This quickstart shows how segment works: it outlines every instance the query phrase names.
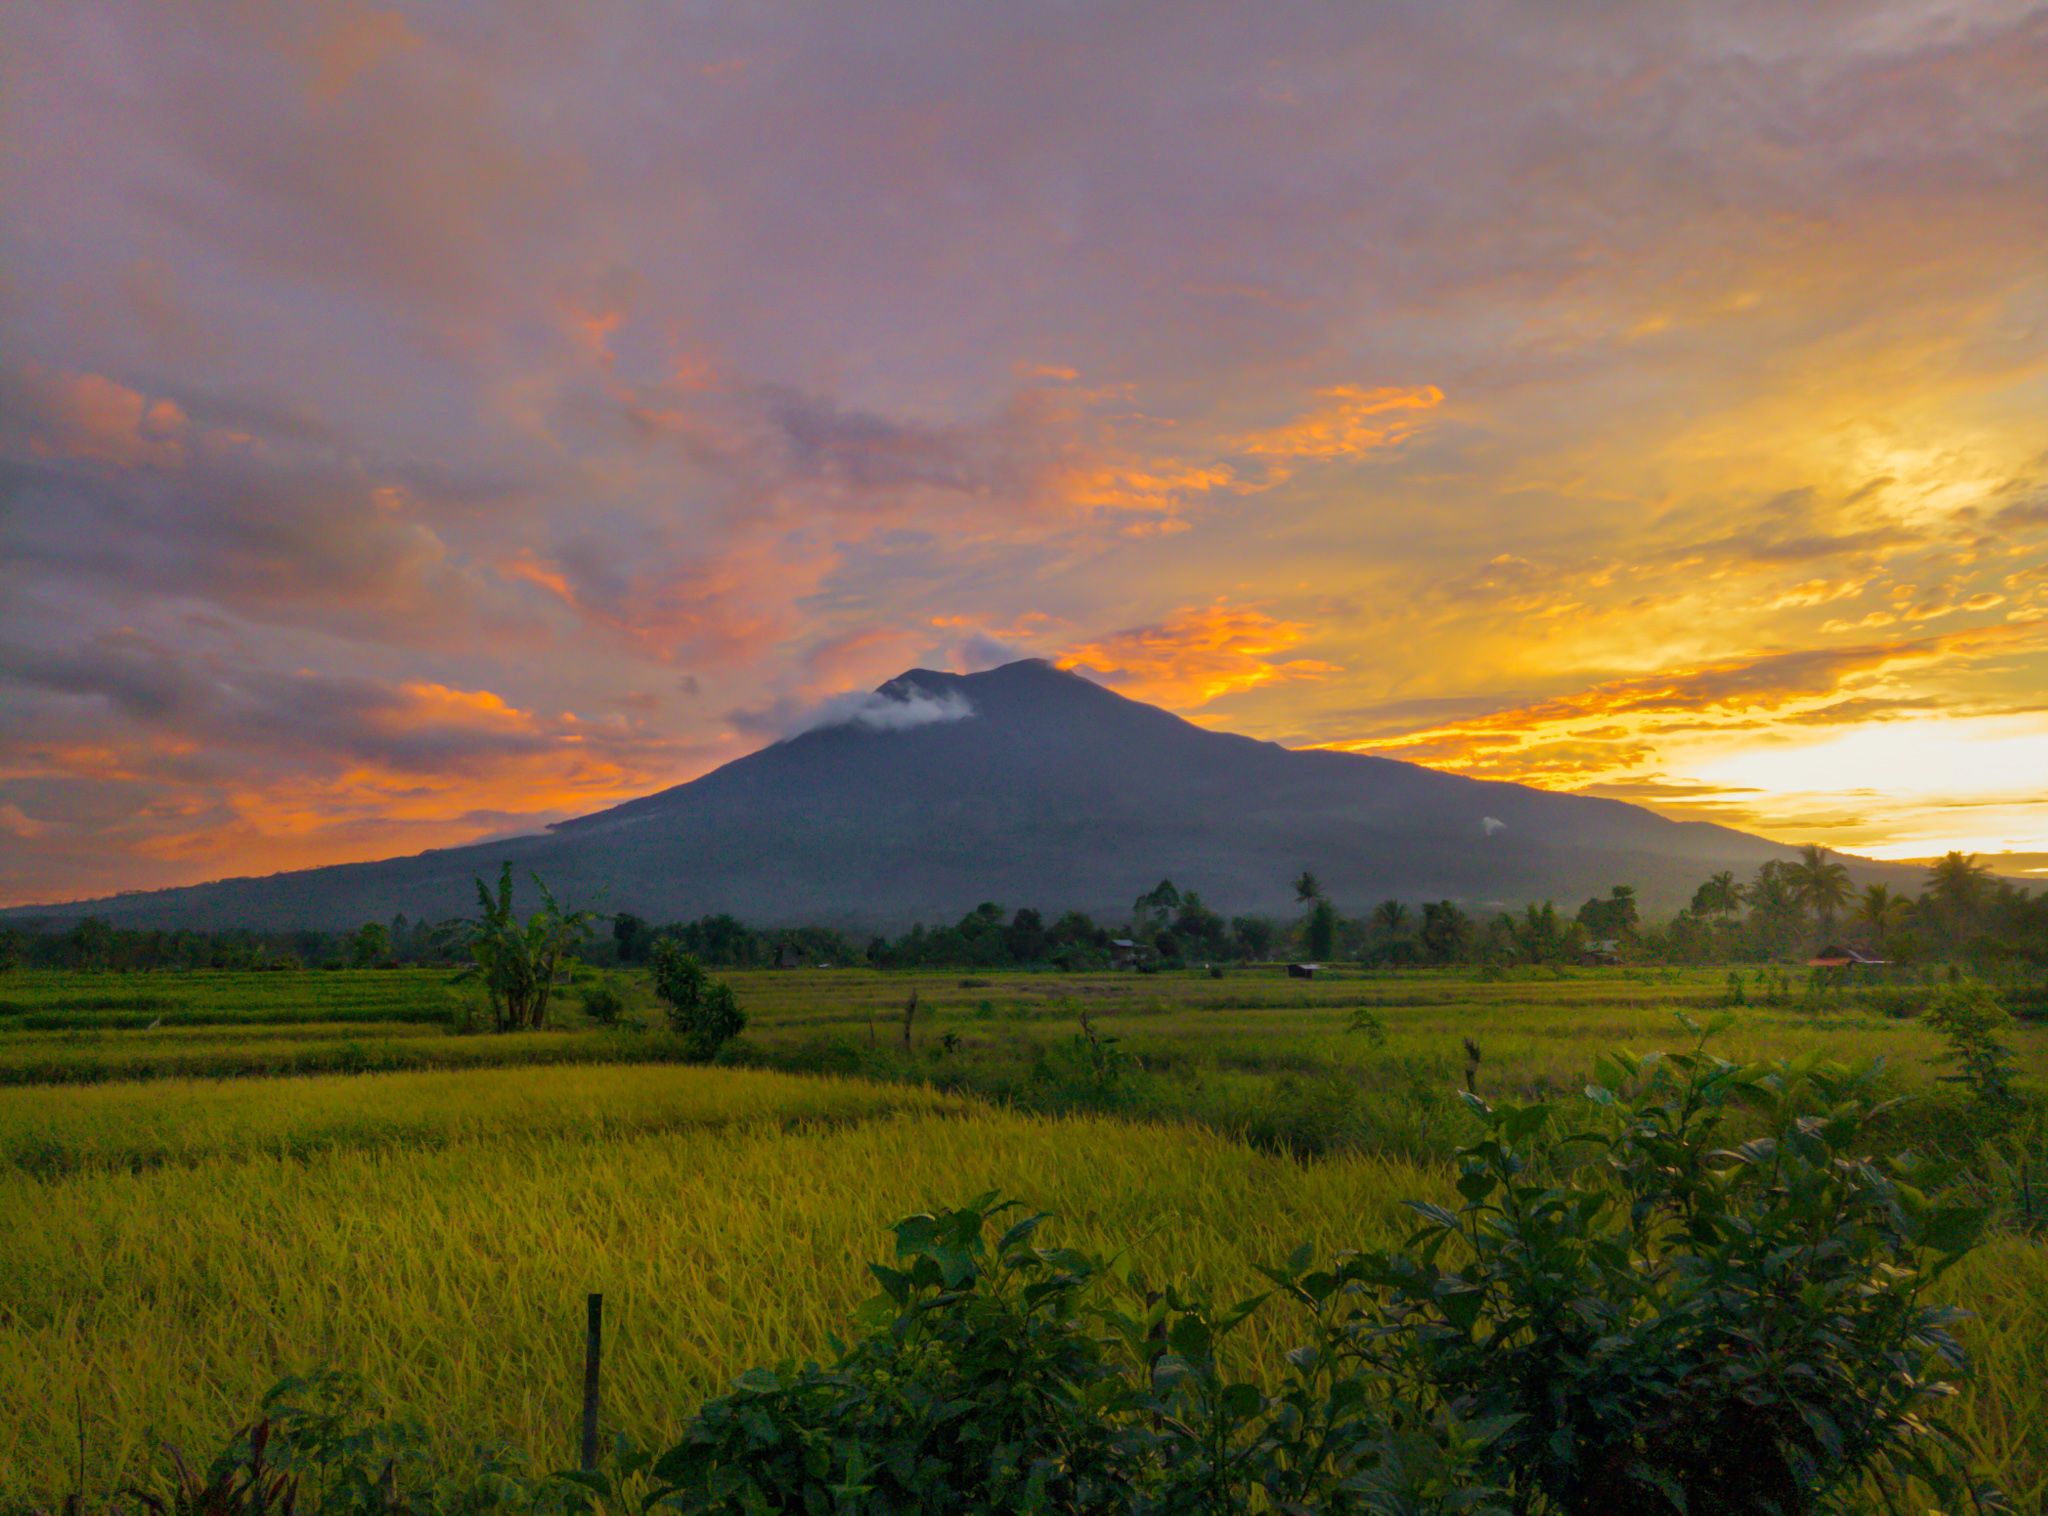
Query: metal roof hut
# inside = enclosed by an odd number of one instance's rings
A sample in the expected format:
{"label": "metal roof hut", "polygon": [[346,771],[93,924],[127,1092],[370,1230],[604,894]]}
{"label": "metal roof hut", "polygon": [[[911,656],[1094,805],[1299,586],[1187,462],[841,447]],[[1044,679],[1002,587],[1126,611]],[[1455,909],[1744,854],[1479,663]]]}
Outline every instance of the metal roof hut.
{"label": "metal roof hut", "polygon": [[1886,965],[1887,961],[1859,947],[1830,944],[1808,960],[1808,966],[1813,968],[1842,969],[1853,967],[1877,967]]}

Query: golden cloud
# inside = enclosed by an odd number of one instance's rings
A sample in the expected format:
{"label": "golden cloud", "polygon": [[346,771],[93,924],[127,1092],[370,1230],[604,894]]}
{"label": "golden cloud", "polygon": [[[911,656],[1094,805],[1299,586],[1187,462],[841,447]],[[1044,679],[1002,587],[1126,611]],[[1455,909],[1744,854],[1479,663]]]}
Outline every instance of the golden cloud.
{"label": "golden cloud", "polygon": [[1576,691],[1390,735],[1320,744],[1331,748],[1408,759],[1467,774],[1555,788],[1579,788],[1637,778],[1672,737],[1756,731],[1768,725],[1858,725],[1924,709],[1925,701],[1903,696],[1874,697],[1863,692],[1889,676],[2035,646],[2043,640],[2024,626],[1986,626],[1930,637],[1756,654],[1604,681]]}
{"label": "golden cloud", "polygon": [[1337,665],[1289,655],[1306,637],[1307,628],[1299,623],[1275,619],[1261,610],[1219,602],[1211,605],[1183,608],[1157,624],[1129,628],[1068,649],[1054,660],[1059,667],[1081,670],[1138,699],[1182,709],[1202,706],[1225,695],[1284,681],[1320,679],[1341,672]]}

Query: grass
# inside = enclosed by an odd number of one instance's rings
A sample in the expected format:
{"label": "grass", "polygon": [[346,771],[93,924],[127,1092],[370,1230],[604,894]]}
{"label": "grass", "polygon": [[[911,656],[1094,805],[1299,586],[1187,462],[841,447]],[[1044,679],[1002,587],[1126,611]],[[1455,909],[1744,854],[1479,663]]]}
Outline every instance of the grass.
{"label": "grass", "polygon": [[[1447,1091],[1462,1078],[1465,1036],[1481,1044],[1481,1090],[1573,1092],[1607,1047],[1672,1045],[1675,1010],[1703,1015],[1722,993],[1721,974],[1355,974],[1302,983],[1272,975],[905,975],[807,970],[732,976],[751,1018],[743,1055],[750,1063],[874,1076],[866,1080],[659,1065],[674,1047],[655,1030],[598,1030],[569,1012],[561,1030],[504,1036],[454,1034],[445,973],[27,976],[0,979],[0,1088],[0,1503],[55,1500],[78,1483],[99,1494],[138,1472],[153,1438],[209,1447],[280,1373],[324,1364],[361,1372],[392,1411],[422,1413],[446,1456],[504,1437],[557,1464],[569,1454],[583,1293],[607,1294],[607,1425],[659,1439],[741,1367],[822,1348],[872,1286],[864,1270],[900,1214],[997,1187],[1068,1218],[1062,1234],[1233,1296],[1300,1240],[1355,1247],[1388,1240],[1400,1198],[1440,1194],[1463,1117]],[[2024,1511],[2048,1501],[2048,1246],[2007,1234],[1972,1256],[1946,1286],[1982,1318],[1969,1334],[1979,1373],[1956,1407],[1957,1422]],[[1915,1020],[1838,1006],[1741,1009],[1720,1045],[1726,1053],[1885,1058],[1901,1092],[1931,1094],[1937,1044]],[[1094,1082],[1076,1039],[1082,1010],[1132,1064],[1106,1085]],[[1944,1140],[1957,1104],[1946,1094],[1910,1103],[1899,1144]],[[2014,1029],[2024,1079],[2038,1090],[2048,1072],[2048,1027]],[[166,1005],[154,1030],[108,1023],[150,997]],[[1279,1316],[1245,1340],[1270,1361],[1287,1332]],[[907,1051],[896,1018],[913,985],[921,1004]],[[1346,1029],[1360,1006],[1379,1017],[1385,1041]],[[61,1014],[76,1024],[36,1031],[24,1023]],[[307,1077],[192,1079],[191,1072]],[[422,1069],[344,1076],[315,1069]]]}
{"label": "grass", "polygon": [[747,1123],[818,1123],[859,1120],[887,1113],[960,1114],[966,1102],[931,1090],[750,1071],[688,1067],[585,1068],[522,1068],[478,1074],[446,1073],[219,1082],[184,1080],[16,1091],[0,1107],[0,1171],[49,1176],[92,1170],[141,1170],[221,1159],[292,1157],[396,1147],[419,1150],[508,1139],[574,1139],[595,1142]]}
{"label": "grass", "polygon": [[77,1406],[86,1406],[86,1488],[103,1492],[140,1471],[154,1437],[201,1445],[240,1418],[280,1373],[324,1363],[362,1373],[395,1409],[426,1410],[447,1457],[498,1437],[565,1461],[576,1402],[584,1292],[604,1291],[613,1342],[607,1353],[607,1424],[652,1439],[673,1432],[700,1399],[747,1364],[820,1351],[874,1287],[863,1264],[885,1249],[887,1225],[906,1212],[998,1187],[1067,1216],[1066,1234],[1164,1267],[1169,1250],[1175,1267],[1225,1294],[1252,1289],[1251,1264],[1278,1259],[1303,1238],[1354,1245],[1387,1237],[1397,1199],[1426,1181],[1409,1166],[1364,1157],[1306,1168],[1217,1137],[1087,1118],[1045,1119],[984,1111],[968,1117],[897,1113],[855,1125],[747,1123],[626,1136],[520,1134],[435,1148],[338,1147],[304,1159],[245,1153],[138,1173],[101,1168],[50,1179],[18,1173],[0,1179],[0,1215],[44,1217],[1,1241],[0,1501],[70,1489],[78,1456]]}

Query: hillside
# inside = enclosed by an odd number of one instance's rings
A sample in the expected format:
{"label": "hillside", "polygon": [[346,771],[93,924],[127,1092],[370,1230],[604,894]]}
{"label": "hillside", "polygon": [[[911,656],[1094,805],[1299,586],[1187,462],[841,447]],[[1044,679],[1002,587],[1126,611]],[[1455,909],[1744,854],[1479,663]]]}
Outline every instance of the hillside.
{"label": "hillside", "polygon": [[1134,896],[1165,875],[1227,912],[1288,910],[1290,878],[1311,867],[1344,909],[1361,912],[1383,897],[1456,899],[1478,909],[1550,897],[1567,904],[1628,881],[1652,911],[1676,909],[1714,869],[1750,870],[1785,847],[1717,825],[1675,822],[1625,803],[1467,779],[1392,760],[1282,746],[1204,729],[1036,660],[965,676],[916,669],[888,682],[844,720],[786,739],[693,781],[524,838],[387,860],[13,912],[17,916],[71,917],[90,911],[120,925],[338,927],[402,913],[433,919],[468,911],[475,877],[507,861],[542,874],[566,900],[665,921],[725,910],[761,925],[803,922],[875,928],[956,917],[981,899],[1120,916]]}

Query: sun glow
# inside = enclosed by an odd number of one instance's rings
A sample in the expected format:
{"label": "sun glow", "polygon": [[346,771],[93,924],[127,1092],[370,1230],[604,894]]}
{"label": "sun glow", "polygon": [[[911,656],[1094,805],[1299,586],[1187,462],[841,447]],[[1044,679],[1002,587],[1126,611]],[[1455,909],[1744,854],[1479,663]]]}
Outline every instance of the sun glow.
{"label": "sun glow", "polygon": [[2037,716],[1955,717],[1930,716],[1874,723],[1807,740],[1777,738],[1731,751],[1674,747],[1667,755],[1670,771],[1740,802],[1753,792],[1770,796],[1770,811],[1787,816],[1813,815],[1827,839],[1871,856],[1910,859],[1953,848],[1979,852],[2037,852],[2048,848],[2048,798],[2042,780],[2048,773],[2048,722]]}

